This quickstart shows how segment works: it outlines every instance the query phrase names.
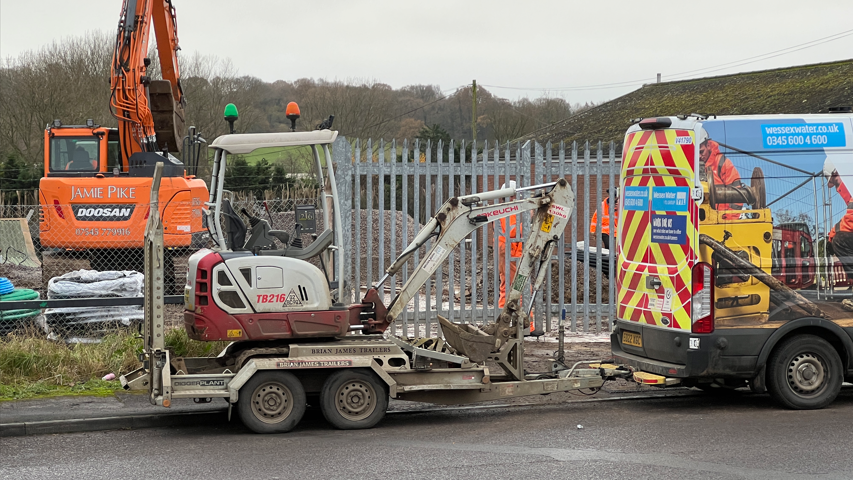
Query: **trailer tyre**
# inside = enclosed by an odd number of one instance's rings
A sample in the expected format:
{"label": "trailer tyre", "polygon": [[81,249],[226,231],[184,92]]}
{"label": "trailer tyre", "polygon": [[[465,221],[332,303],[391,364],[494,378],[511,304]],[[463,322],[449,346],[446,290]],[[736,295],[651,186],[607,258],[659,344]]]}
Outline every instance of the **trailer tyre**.
{"label": "trailer tyre", "polygon": [[385,383],[372,372],[352,369],[344,369],[334,373],[325,381],[321,394],[320,404],[324,417],[336,428],[345,430],[371,428],[384,418],[388,404],[388,394]]}
{"label": "trailer tyre", "polygon": [[293,374],[283,371],[269,371],[256,373],[240,390],[240,395],[238,403],[238,412],[243,423],[251,430],[257,433],[284,433],[293,429],[303,417],[306,407],[306,396],[302,384]]}
{"label": "trailer tyre", "polygon": [[775,348],[768,360],[767,388],[775,402],[787,408],[794,409],[821,409],[832,403],[840,392],[842,381],[842,365],[838,352],[825,339],[812,335],[798,335],[784,341]]}

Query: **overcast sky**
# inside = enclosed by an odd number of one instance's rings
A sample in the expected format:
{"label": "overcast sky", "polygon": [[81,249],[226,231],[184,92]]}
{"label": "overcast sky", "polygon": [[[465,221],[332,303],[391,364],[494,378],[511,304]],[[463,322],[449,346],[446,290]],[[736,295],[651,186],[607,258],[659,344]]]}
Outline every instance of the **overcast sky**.
{"label": "overcast sky", "polygon": [[[687,77],[699,77],[853,58],[853,0],[797,0],[629,1],[586,0],[540,1],[534,0],[432,1],[175,0],[182,51],[229,58],[240,73],[271,81],[312,77],[332,80],[372,79],[398,88],[409,84],[436,84],[447,92],[474,80],[503,98],[561,96],[572,103],[613,99],[654,80],[660,72],[664,81]],[[94,30],[115,31],[122,0],[0,0],[0,57],[6,59],[56,40]],[[780,56],[777,51],[819,40],[825,42]],[[744,65],[723,65],[773,52],[776,57],[750,60]],[[717,71],[680,74],[718,65]],[[829,42],[827,38],[845,32],[845,36]]]}

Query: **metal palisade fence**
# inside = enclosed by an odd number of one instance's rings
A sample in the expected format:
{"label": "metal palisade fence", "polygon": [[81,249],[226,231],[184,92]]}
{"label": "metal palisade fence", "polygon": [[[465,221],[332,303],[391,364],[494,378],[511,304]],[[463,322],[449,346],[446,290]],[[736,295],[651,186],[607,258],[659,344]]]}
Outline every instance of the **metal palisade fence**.
{"label": "metal palisade fence", "polygon": [[[614,251],[599,247],[602,243],[590,231],[591,219],[605,197],[609,197],[610,218],[615,218],[615,190],[608,187],[617,184],[620,166],[614,145],[540,144],[531,142],[499,145],[488,143],[402,141],[347,140],[339,137],[333,149],[344,226],[351,225],[344,235],[345,275],[343,300],[357,301],[412,240],[417,232],[448,198],[496,189],[514,180],[518,188],[565,178],[569,181],[577,198],[571,221],[554,252],[545,283],[536,296],[532,313],[537,331],[555,331],[565,311],[566,325],[573,332],[607,332],[615,312]],[[505,255],[498,255],[499,237],[512,235],[512,221],[506,231],[496,222],[475,231],[453,251],[445,264],[435,272],[392,328],[392,333],[412,337],[431,336],[437,331],[437,314],[459,322],[490,322],[499,314],[500,271],[510,272],[512,238],[504,243]],[[398,275],[385,284],[385,298],[390,300],[430,246],[429,242]],[[519,220],[522,240],[531,219],[525,213]],[[601,213],[596,216],[596,232],[601,232]],[[528,292],[523,304],[528,306]]]}
{"label": "metal palisade fence", "polygon": [[[532,312],[537,330],[555,331],[565,310],[567,327],[573,332],[607,332],[615,312],[614,251],[598,248],[601,242],[589,231],[593,214],[607,195],[613,209],[615,190],[620,164],[613,145],[513,144],[407,141],[352,141],[339,136],[332,148],[341,205],[345,240],[338,257],[344,264],[342,302],[359,302],[364,291],[383,276],[385,270],[445,201],[456,196],[497,189],[513,180],[518,188],[567,178],[577,199],[572,218],[554,253],[546,280],[534,303]],[[139,297],[142,280],[132,270],[141,271],[141,232],[117,232],[107,226],[119,223],[92,223],[100,228],[73,228],[62,221],[71,214],[79,219],[81,205],[54,205],[44,211],[37,205],[6,205],[0,207],[0,277],[9,277],[16,286],[32,298],[57,300],[87,298],[85,308],[60,307],[23,312],[0,312],[0,334],[9,333],[30,320],[39,321],[36,329],[65,339],[98,337],[115,328],[133,328],[141,319],[141,300],[119,306],[115,297]],[[506,242],[504,255],[498,255],[499,237],[511,235],[513,228],[520,228],[520,240],[529,234],[530,216],[524,213],[504,232],[498,221],[481,228],[460,244],[417,294],[391,330],[396,335],[419,337],[437,334],[437,314],[461,322],[489,323],[499,314],[500,271],[510,272],[512,237]],[[316,189],[302,188],[265,200],[239,194],[233,198],[236,211],[244,208],[270,221],[276,229],[294,231],[297,205],[322,205]],[[193,233],[192,243],[167,250],[166,294],[180,295],[185,281],[187,259],[195,250],[208,244],[206,239]],[[202,200],[190,199],[165,208],[166,231],[182,232],[181,225],[194,225],[201,216]],[[428,244],[396,276],[384,284],[386,301],[390,300],[422,258]],[[182,326],[182,305],[167,305],[167,325]],[[93,234],[111,239],[111,250],[91,249],[85,243]],[[601,232],[601,214],[597,216],[596,232]],[[133,215],[145,215],[141,206]]]}

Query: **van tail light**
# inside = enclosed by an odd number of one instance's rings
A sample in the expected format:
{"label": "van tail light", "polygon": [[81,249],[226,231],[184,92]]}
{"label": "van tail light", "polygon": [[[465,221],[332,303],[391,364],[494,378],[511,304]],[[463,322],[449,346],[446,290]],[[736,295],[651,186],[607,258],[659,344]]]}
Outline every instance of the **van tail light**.
{"label": "van tail light", "polygon": [[701,334],[708,334],[713,333],[715,328],[714,319],[714,271],[711,265],[704,263],[698,263],[693,267],[692,274],[692,282],[693,292],[691,300],[692,308],[692,333]]}
{"label": "van tail light", "polygon": [[669,128],[672,124],[672,119],[665,117],[658,117],[654,118],[646,118],[640,121],[639,124],[640,128],[646,130],[652,130],[656,129]]}
{"label": "van tail light", "polygon": [[61,206],[58,199],[57,201],[55,198],[54,203],[54,207],[57,213],[60,218],[65,219],[65,217]]}

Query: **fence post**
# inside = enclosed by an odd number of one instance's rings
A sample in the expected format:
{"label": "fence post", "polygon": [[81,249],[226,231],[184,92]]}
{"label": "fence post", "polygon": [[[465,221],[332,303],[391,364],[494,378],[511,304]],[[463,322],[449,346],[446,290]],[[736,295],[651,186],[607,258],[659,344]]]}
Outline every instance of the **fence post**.
{"label": "fence post", "polygon": [[[562,315],[562,313],[565,309],[565,287],[566,265],[566,257],[565,253],[566,247],[566,232],[564,231],[558,242],[558,252],[557,256],[558,264],[558,272],[559,304],[558,315]],[[566,174],[565,169],[565,143],[561,141],[559,147],[559,178],[564,179]],[[574,219],[575,208],[571,208],[572,215]],[[565,323],[561,328],[565,329]]]}
{"label": "fence post", "polygon": [[356,236],[354,262],[355,260],[354,277],[355,301],[360,300],[361,280],[361,257],[363,251],[361,229],[361,219],[362,215],[361,198],[362,193],[361,182],[361,141],[357,138],[355,146],[355,156],[353,164],[354,170],[354,203],[355,227],[352,233]]}
{"label": "fence post", "polygon": [[609,330],[612,331],[615,324],[616,314],[615,281],[614,274],[616,270],[616,256],[615,254],[620,236],[619,229],[622,226],[616,224],[616,220],[618,213],[618,198],[616,195],[617,189],[621,186],[617,181],[619,177],[615,177],[615,146],[614,142],[610,142],[608,155],[609,163],[609,183],[611,187],[610,197],[611,215],[614,225],[611,246],[609,250],[608,286],[609,322]]}
{"label": "fence post", "polygon": [[[386,233],[385,226],[386,207],[385,200],[385,186],[386,166],[385,151],[386,145],[384,140],[380,138],[380,144],[378,154],[378,175],[377,179],[378,193],[378,209],[379,213],[378,224],[378,261],[376,277],[369,280],[373,282],[384,275],[385,265],[385,238]],[[384,298],[384,292],[379,292],[380,298]]]}
{"label": "fence post", "polygon": [[[447,318],[453,321],[455,316],[455,290],[456,282],[454,281],[455,271],[455,253],[456,249],[452,249],[449,254],[447,260],[448,270],[447,279],[448,303]],[[454,163],[455,157],[454,152],[455,142],[451,140],[448,146],[448,161],[447,190],[447,194],[439,199],[439,205],[447,199],[454,197],[454,183],[455,174]],[[464,244],[464,240],[457,246],[461,248]]]}
{"label": "fence post", "polygon": [[[459,313],[460,320],[464,323],[469,323],[470,317],[467,307],[467,301],[466,288],[470,284],[466,280],[467,253],[466,240],[460,243],[459,256],[459,279],[460,301]],[[460,182],[459,183],[459,196],[463,196],[468,194],[466,178],[466,155],[465,151],[466,147],[466,143],[463,139],[460,143],[459,166],[458,170]],[[471,240],[475,237],[476,231],[470,235]],[[473,283],[473,278],[470,283]]]}
{"label": "fence post", "polygon": [[352,302],[354,297],[352,274],[352,260],[349,253],[353,251],[353,217],[353,196],[352,183],[353,179],[352,150],[350,143],[343,137],[338,137],[333,145],[332,154],[335,165],[339,195],[339,205],[341,209],[341,215],[343,232],[344,244],[335,254],[337,262],[343,262],[345,278],[339,280],[340,293],[339,298],[343,302],[345,298]]}
{"label": "fence post", "polygon": [[365,192],[365,198],[366,208],[364,209],[366,225],[364,231],[366,235],[366,254],[365,258],[366,268],[366,272],[365,285],[369,288],[374,279],[373,274],[374,257],[373,250],[373,220],[375,211],[374,206],[374,196],[373,185],[374,169],[376,165],[373,160],[373,144],[372,139],[368,139],[365,154],[365,181],[366,185]]}
{"label": "fence post", "polygon": [[[398,149],[397,148],[396,139],[393,139],[391,143],[390,185],[391,220],[390,235],[391,236],[390,255],[391,262],[395,261],[397,254],[397,237],[396,235],[398,219],[397,202],[397,178],[396,174],[397,156]],[[395,275],[390,279],[391,297],[393,298],[397,291],[397,276]],[[397,322],[394,322],[391,327],[391,331],[392,335],[397,335]],[[406,248],[404,243],[403,248]]]}
{"label": "fence post", "polygon": [[[583,221],[584,241],[583,276],[584,280],[583,297],[584,307],[583,328],[583,332],[589,332],[590,308],[590,286],[589,281],[590,233],[589,229],[590,219],[590,200],[591,198],[589,177],[592,172],[590,165],[591,162],[589,148],[589,142],[586,140],[584,148],[584,223]],[[598,225],[597,233],[600,230],[600,225]]]}
{"label": "fence post", "polygon": [[[415,236],[420,229],[421,225],[425,223],[422,219],[420,200],[421,196],[420,179],[422,172],[420,161],[420,142],[416,139],[414,142],[414,155],[411,167],[411,172],[414,177],[413,196],[414,204]],[[414,337],[417,339],[420,327],[420,293],[414,295],[414,306],[413,319]],[[414,265],[418,265],[420,261],[420,249],[414,253]]]}
{"label": "fence post", "polygon": [[[488,293],[489,277],[488,267],[490,260],[488,257],[489,245],[489,231],[484,229],[482,240],[482,256],[481,271],[483,291],[482,296],[483,309],[482,310],[482,323],[485,324],[488,319],[487,311],[490,301]],[[482,187],[481,191],[486,191],[489,189],[488,174],[488,141],[486,140],[483,145],[482,162]],[[492,171],[496,173],[497,166],[496,161]],[[492,269],[493,275],[497,275],[496,271]],[[497,142],[494,147],[497,148]]]}
{"label": "fence post", "polygon": [[[402,212],[402,248],[405,249],[409,242],[408,233],[409,205],[409,181],[411,170],[409,160],[409,147],[408,140],[404,140],[403,145],[401,163],[401,167],[404,173],[402,180],[402,201],[403,205]],[[407,307],[403,312],[403,331],[408,337],[409,313]],[[402,279],[408,278],[408,261],[403,267],[401,271]],[[413,216],[413,221],[416,217],[416,212]],[[413,191],[417,196],[417,190]],[[414,302],[417,302],[417,298],[415,298]],[[414,224],[417,225],[416,219]]]}
{"label": "fence post", "polygon": [[[603,309],[603,291],[601,283],[603,279],[602,270],[602,250],[603,246],[600,240],[602,236],[603,222],[603,217],[610,212],[602,211],[598,212],[596,224],[597,229],[596,246],[596,266],[595,270],[596,282],[596,311],[595,315],[596,321],[596,332],[600,334],[601,330]],[[598,193],[596,196],[596,206],[598,206],[599,195],[603,192],[602,187],[602,176],[603,164],[602,143],[599,141],[597,145],[596,156],[596,178]],[[610,228],[610,233],[613,233],[614,220],[611,216],[608,220]]]}
{"label": "fence post", "polygon": [[576,202],[572,217],[571,248],[571,255],[572,261],[570,266],[572,274],[572,289],[571,293],[572,311],[571,330],[573,333],[577,331],[577,315],[578,311],[577,284],[577,233],[578,209],[581,197],[577,194],[578,185],[577,176],[578,172],[577,157],[577,142],[572,142],[572,187],[575,194]]}

